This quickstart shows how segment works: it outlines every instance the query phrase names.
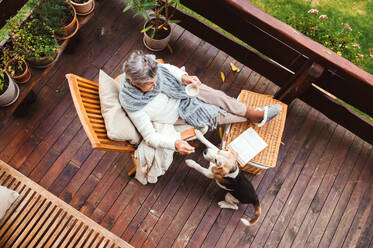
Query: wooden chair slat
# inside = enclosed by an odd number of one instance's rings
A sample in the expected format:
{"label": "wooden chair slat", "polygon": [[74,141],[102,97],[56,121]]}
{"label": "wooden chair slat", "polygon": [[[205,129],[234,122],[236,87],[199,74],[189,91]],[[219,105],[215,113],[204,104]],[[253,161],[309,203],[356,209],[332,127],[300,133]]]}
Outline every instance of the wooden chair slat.
{"label": "wooden chair slat", "polygon": [[90,85],[98,87],[99,86],[97,82],[91,81],[87,79],[82,77],[76,76],[77,83],[83,83],[90,84]]}
{"label": "wooden chair slat", "polygon": [[74,236],[70,243],[68,244],[67,248],[72,248],[76,247],[76,244],[80,239],[83,234],[88,228],[87,226],[84,225],[80,226],[80,227],[77,232]]}
{"label": "wooden chair slat", "polygon": [[88,103],[84,103],[84,107],[92,109],[99,109],[100,111],[100,108],[101,110],[100,105]]}
{"label": "wooden chair slat", "polygon": [[[29,218],[27,218],[23,219],[21,224],[18,228],[18,229],[23,230],[18,236],[18,237],[13,244],[14,247],[19,247],[22,242],[24,242],[27,237],[30,237],[29,232],[34,229],[34,225],[38,222],[41,217],[43,217],[50,202],[45,199],[41,198],[42,202],[40,206],[36,207],[35,212],[35,213],[32,212],[28,214]],[[13,236],[15,236],[14,233]]]}
{"label": "wooden chair slat", "polygon": [[95,132],[98,133],[102,133],[106,134],[106,129],[102,128],[94,128]]}
{"label": "wooden chair slat", "polygon": [[[23,200],[7,221],[3,225],[0,230],[0,237],[4,236],[9,237],[10,235],[8,232],[8,228],[9,230],[11,226],[13,226],[13,230],[15,229],[14,226],[16,227],[18,225],[19,221],[15,221],[20,219],[19,216],[23,216],[24,212],[23,211],[26,205],[31,204],[28,206],[32,206],[36,201],[36,197],[37,198],[36,194],[32,192],[31,192],[25,196]],[[3,246],[5,241],[3,237],[0,242],[0,247],[2,247]]]}
{"label": "wooden chair slat", "polygon": [[88,88],[80,87],[79,90],[81,94],[83,93],[88,94],[99,97],[99,92],[97,90],[93,90]]}
{"label": "wooden chair slat", "polygon": [[78,81],[78,85],[82,87],[89,88],[87,89],[92,89],[97,91],[99,89],[98,85],[89,84],[89,83],[81,81]]}
{"label": "wooden chair slat", "polygon": [[87,239],[90,237],[93,232],[94,231],[88,228],[83,234],[79,241],[76,245],[76,247],[82,247],[85,242],[86,244]]}
{"label": "wooden chair slat", "polygon": [[104,120],[102,116],[97,114],[87,113],[87,116],[90,118],[95,119]]}
{"label": "wooden chair slat", "polygon": [[37,247],[44,247],[46,246],[45,243],[46,242],[48,241],[50,237],[53,233],[55,229],[65,217],[66,216],[66,212],[64,211],[59,211],[56,217],[52,223],[52,224],[47,230],[47,231],[42,237],[41,241],[38,243]]}
{"label": "wooden chair slat", "polygon": [[101,114],[101,110],[98,109],[86,108],[86,112],[92,114]]}
{"label": "wooden chair slat", "polygon": [[92,94],[83,92],[80,93],[80,94],[83,99],[85,98],[99,100],[99,96],[97,95]]}
{"label": "wooden chair slat", "polygon": [[21,248],[33,247],[34,245],[48,226],[49,221],[51,218],[52,220],[55,215],[57,211],[55,207],[51,206],[51,202],[49,202],[49,204],[45,212],[28,235],[23,243],[22,242]]}
{"label": "wooden chair slat", "polygon": [[82,223],[78,220],[76,220],[75,224],[73,226],[70,231],[66,236],[63,241],[60,245],[60,247],[67,247],[70,242],[71,244],[71,241],[75,236],[77,233],[79,229],[80,228],[82,227]]}
{"label": "wooden chair slat", "polygon": [[96,124],[94,123],[99,124],[104,124],[104,120],[102,119],[96,119],[92,118],[91,120],[90,118],[90,122],[93,124]]}
{"label": "wooden chair slat", "polygon": [[100,101],[96,99],[97,100],[93,99],[86,98],[82,99],[82,102],[85,103],[90,103],[100,106]]}
{"label": "wooden chair slat", "polygon": [[105,126],[106,125],[102,124],[92,123],[92,127],[95,128],[104,128],[106,131]]}
{"label": "wooden chair slat", "polygon": [[61,231],[59,233],[56,239],[51,247],[56,248],[62,247],[60,243],[62,243],[65,238],[69,232],[70,232],[76,221],[76,219],[74,217],[70,216],[70,218],[68,222],[67,222],[65,226],[59,226],[61,227]]}

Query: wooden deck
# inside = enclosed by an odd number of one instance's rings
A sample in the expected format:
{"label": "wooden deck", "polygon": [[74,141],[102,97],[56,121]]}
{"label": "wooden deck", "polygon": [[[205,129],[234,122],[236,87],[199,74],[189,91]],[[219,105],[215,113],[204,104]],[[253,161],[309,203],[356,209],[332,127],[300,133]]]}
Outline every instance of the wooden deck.
{"label": "wooden deck", "polygon": [[[9,118],[2,121],[0,127],[0,158],[103,226],[115,233],[135,247],[266,247],[373,247],[373,152],[371,146],[299,100],[294,101],[289,107],[284,136],[277,167],[256,176],[248,175],[257,190],[262,206],[262,215],[256,225],[246,228],[238,220],[245,214],[251,214],[253,209],[242,204],[237,211],[219,209],[217,203],[225,195],[215,184],[184,165],[185,157],[176,155],[173,164],[157,184],[144,186],[126,175],[132,165],[128,154],[97,151],[92,150],[75,112],[64,75],[68,73],[74,73],[96,81],[100,67],[114,77],[121,72],[121,65],[130,52],[136,49],[145,50],[140,32],[143,23],[142,18],[120,13],[125,1],[102,1],[94,17],[80,32],[81,40],[74,53],[63,55],[47,77],[36,88],[38,99],[25,118]],[[184,65],[189,73],[199,76],[201,80],[209,85],[223,90],[232,96],[237,96],[242,88],[273,95],[277,89],[273,83],[182,28],[176,26],[171,40],[172,54],[167,50],[156,54],[167,62],[179,66]],[[229,66],[231,61],[241,69],[241,73],[232,73]],[[204,164],[200,149],[191,157]],[[209,140],[219,142],[218,133],[209,134]],[[220,71],[226,74],[226,82],[221,84]]]}

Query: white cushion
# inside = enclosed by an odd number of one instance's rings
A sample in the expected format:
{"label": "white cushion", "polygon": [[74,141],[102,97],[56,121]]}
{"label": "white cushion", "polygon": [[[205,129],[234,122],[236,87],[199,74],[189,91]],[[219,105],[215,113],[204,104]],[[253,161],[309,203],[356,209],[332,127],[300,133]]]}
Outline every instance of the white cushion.
{"label": "white cushion", "polygon": [[120,104],[119,97],[120,87],[119,83],[109,76],[104,71],[100,70],[99,75],[99,92],[101,108],[102,115],[104,119],[107,132],[107,136],[112,140],[117,141],[127,141],[133,144],[139,144],[141,137],[121,106]]}
{"label": "white cushion", "polygon": [[16,191],[11,190],[3,186],[0,186],[0,218],[1,220],[4,216],[6,212],[19,195]]}

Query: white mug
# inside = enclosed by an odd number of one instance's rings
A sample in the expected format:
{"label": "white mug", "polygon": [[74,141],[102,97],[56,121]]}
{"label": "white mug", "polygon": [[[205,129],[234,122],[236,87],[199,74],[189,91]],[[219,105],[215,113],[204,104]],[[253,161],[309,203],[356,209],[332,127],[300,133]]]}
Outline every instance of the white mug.
{"label": "white mug", "polygon": [[194,97],[198,95],[199,93],[199,88],[197,84],[195,83],[192,83],[188,84],[185,88],[186,94],[190,97]]}

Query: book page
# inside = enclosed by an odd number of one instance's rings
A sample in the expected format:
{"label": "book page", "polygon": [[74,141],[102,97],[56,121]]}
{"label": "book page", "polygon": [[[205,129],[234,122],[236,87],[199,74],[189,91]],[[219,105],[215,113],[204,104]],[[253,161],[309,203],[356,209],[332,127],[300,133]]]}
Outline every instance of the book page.
{"label": "book page", "polygon": [[228,148],[232,149],[238,153],[238,162],[243,166],[245,165],[268,145],[258,134],[253,128],[249,128],[232,141],[228,146]]}

